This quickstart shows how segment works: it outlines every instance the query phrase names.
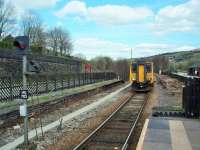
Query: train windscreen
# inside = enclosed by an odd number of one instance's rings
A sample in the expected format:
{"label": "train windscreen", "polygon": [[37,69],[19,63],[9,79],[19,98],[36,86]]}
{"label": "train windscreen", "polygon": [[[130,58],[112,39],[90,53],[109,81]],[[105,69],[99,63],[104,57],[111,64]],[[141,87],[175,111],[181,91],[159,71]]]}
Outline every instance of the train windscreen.
{"label": "train windscreen", "polygon": [[139,66],[136,64],[132,64],[132,72],[137,72],[137,68]]}
{"label": "train windscreen", "polygon": [[149,74],[152,70],[152,68],[151,64],[146,64],[146,70]]}

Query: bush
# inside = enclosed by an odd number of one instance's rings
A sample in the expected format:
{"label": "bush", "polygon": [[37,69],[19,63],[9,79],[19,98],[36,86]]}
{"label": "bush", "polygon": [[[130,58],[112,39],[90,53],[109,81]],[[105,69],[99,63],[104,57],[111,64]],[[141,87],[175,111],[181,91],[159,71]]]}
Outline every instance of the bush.
{"label": "bush", "polygon": [[35,54],[43,54],[43,47],[37,46],[31,46],[30,48],[32,53]]}

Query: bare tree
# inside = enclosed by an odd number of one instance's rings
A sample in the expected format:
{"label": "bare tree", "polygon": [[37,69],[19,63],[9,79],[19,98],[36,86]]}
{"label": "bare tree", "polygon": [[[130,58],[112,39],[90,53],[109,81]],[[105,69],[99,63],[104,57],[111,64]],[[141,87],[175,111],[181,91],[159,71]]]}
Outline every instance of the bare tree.
{"label": "bare tree", "polygon": [[88,60],[87,59],[85,55],[81,53],[77,53],[79,54],[75,54],[74,56],[84,61]]}
{"label": "bare tree", "polygon": [[169,61],[167,57],[163,56],[160,56],[158,55],[153,57],[154,68],[155,72],[159,72],[161,70],[162,71],[166,71],[167,70],[169,65]]}
{"label": "bare tree", "polygon": [[115,61],[114,68],[114,72],[116,72],[122,80],[126,80],[125,81],[129,79],[129,64],[128,60],[124,59],[119,59]]}
{"label": "bare tree", "polygon": [[13,10],[14,8],[13,7],[10,3],[6,3],[4,0],[0,0],[0,39],[2,39],[6,34],[10,34],[9,33],[12,28],[13,23],[14,25]]}
{"label": "bare tree", "polygon": [[70,39],[69,39],[65,41],[64,46],[64,53],[65,55],[69,55],[70,56],[73,51],[73,45]]}
{"label": "bare tree", "polygon": [[61,56],[68,55],[70,55],[72,52],[72,45],[68,32],[64,31],[63,29],[59,27],[55,27],[55,28],[49,31],[48,36],[49,42],[50,44],[48,45],[52,48],[53,52],[54,55],[58,55],[59,52]]}
{"label": "bare tree", "polygon": [[105,56],[100,56],[93,58],[91,61],[91,63],[96,71],[109,71],[113,70],[114,63],[112,59],[112,58]]}
{"label": "bare tree", "polygon": [[48,37],[49,41],[48,39],[49,47],[51,47],[52,48],[54,56],[55,55],[57,55],[57,52],[59,44],[59,33],[58,35],[59,30],[57,28],[53,28],[55,29],[50,30],[48,34]]}
{"label": "bare tree", "polygon": [[42,53],[42,51],[45,47],[46,39],[43,27],[42,26],[42,22],[39,17],[39,16],[36,15],[30,12],[25,16],[23,18],[22,23],[22,27],[24,34],[25,35],[29,37],[29,40],[31,48],[33,52]]}
{"label": "bare tree", "polygon": [[24,34],[24,35],[28,36],[30,41],[30,45],[37,44],[35,45],[40,45],[40,47],[43,43],[44,45],[45,38],[41,20],[40,19],[38,16],[30,12],[25,16],[23,18],[22,23],[22,27]]}

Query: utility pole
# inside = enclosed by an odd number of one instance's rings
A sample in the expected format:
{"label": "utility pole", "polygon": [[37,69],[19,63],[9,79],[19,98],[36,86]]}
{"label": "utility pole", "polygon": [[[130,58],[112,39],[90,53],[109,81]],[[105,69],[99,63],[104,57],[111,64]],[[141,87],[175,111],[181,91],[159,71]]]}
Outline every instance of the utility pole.
{"label": "utility pole", "polygon": [[131,49],[131,63],[132,61],[132,47]]}

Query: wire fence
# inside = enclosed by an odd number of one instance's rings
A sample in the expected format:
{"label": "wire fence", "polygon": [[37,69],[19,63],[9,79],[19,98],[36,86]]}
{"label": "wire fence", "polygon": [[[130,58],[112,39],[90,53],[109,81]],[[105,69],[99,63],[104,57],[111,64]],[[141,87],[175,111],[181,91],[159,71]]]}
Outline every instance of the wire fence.
{"label": "wire fence", "polygon": [[[56,91],[69,88],[78,87],[84,85],[100,82],[102,81],[115,79],[118,76],[113,72],[99,72],[97,73],[74,73],[62,75],[29,75],[28,78],[28,87],[29,95],[33,95],[51,92],[52,91]],[[11,101],[15,99],[19,98],[19,94],[23,87],[22,79],[18,78],[10,77],[0,77],[0,101],[3,102]]]}

